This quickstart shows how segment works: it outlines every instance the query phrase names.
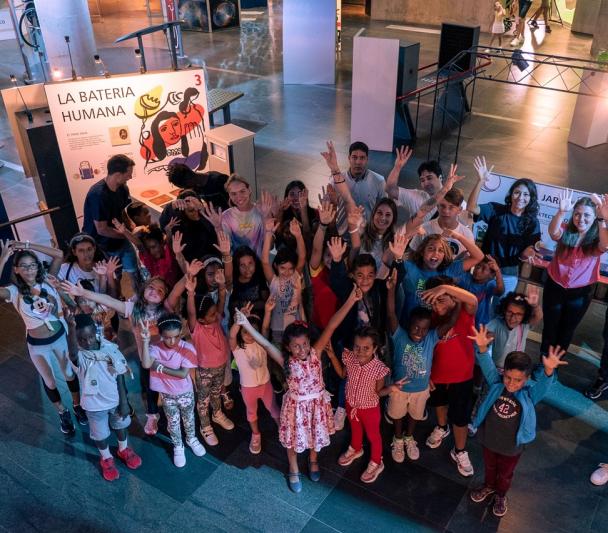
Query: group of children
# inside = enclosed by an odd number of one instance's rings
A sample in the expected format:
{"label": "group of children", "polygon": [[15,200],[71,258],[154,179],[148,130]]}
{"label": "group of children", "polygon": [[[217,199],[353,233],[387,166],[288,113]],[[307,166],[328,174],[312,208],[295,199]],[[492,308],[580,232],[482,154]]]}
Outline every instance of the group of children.
{"label": "group of children", "polygon": [[[507,512],[506,496],[520,453],[535,437],[535,406],[554,380],[565,350],[551,345],[536,368],[525,351],[528,329],[542,320],[538,289],[504,294],[503,267],[476,245],[469,230],[460,222],[462,194],[455,186],[455,167],[443,188],[419,206],[419,212],[398,229],[393,199],[380,198],[369,212],[352,198],[328,144],[332,182],[315,210],[310,208],[304,183],[291,182],[282,202],[267,193],[254,205],[248,181],[232,175],[225,186],[232,207],[223,210],[186,190],[170,208],[174,211],[165,232],[151,222],[145,205],[130,206],[115,227],[139,249],[142,264],[135,296],[120,299],[117,260],[96,255],[95,240],[83,233],[70,242],[71,266],[61,266],[62,256],[53,249],[15,241],[2,243],[0,269],[12,255],[15,283],[0,289],[0,295],[13,303],[26,323],[30,354],[57,409],[64,433],[74,432],[69,410],[63,405],[53,377],[49,357],[57,358],[73,395],[74,411],[80,424],[89,424],[90,436],[99,450],[103,477],[110,481],[120,476],[107,443],[112,429],[118,437],[118,457],[130,468],[138,468],[142,461],[127,443],[127,430],[133,413],[124,376],[130,373],[129,365],[113,340],[117,329],[111,315],[120,316],[136,338],[142,388],[146,396],[146,434],[158,432],[159,402],[163,410],[177,468],[186,465],[185,443],[197,457],[220,443],[221,433],[235,428],[227,413],[233,408],[233,367],[237,372],[240,392],[251,431],[249,450],[254,455],[262,451],[258,404],[260,399],[278,427],[278,439],[288,452],[288,487],[295,492],[303,490],[297,454],[308,452],[308,476],[313,482],[321,479],[318,454],[348,419],[352,439],[337,461],[344,468],[363,456],[364,435],[370,443],[370,458],[359,479],[372,484],[385,468],[381,430],[382,411],[392,427],[391,457],[396,464],[420,458],[415,426],[434,408],[436,424],[424,444],[435,449],[453,432],[450,455],[462,477],[475,473],[465,444],[475,432],[483,445],[485,484],[470,495],[477,503],[493,496],[493,513],[500,517]],[[205,228],[207,254],[194,250],[198,236],[181,232],[193,221]],[[33,251],[53,256],[48,272]]]}

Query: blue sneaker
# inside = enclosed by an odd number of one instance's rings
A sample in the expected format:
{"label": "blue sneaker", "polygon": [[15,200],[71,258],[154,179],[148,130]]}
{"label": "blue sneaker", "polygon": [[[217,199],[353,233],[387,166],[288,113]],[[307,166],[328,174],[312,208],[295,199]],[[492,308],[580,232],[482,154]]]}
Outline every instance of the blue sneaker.
{"label": "blue sneaker", "polygon": [[289,472],[288,475],[288,481],[290,490],[295,493],[300,493],[302,489],[302,484],[300,478],[300,474],[299,472],[295,473]]}
{"label": "blue sneaker", "polygon": [[[309,463],[309,476],[311,480],[311,481],[316,482],[320,481],[321,475],[318,465],[318,462],[309,460],[308,465]],[[312,470],[313,464],[316,468],[316,470]]]}

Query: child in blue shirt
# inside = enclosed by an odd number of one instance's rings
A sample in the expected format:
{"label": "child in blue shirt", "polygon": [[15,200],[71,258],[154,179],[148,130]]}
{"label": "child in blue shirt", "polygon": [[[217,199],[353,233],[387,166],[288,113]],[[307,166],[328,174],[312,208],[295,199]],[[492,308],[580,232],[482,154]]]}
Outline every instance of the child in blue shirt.
{"label": "child in blue shirt", "polygon": [[[395,291],[397,283],[396,271],[387,279],[387,317],[389,334],[391,335],[394,347],[392,373],[394,381],[407,380],[398,391],[390,392],[387,413],[394,423],[394,436],[392,444],[392,457],[395,462],[403,463],[406,452],[409,460],[418,460],[419,450],[413,434],[417,422],[424,418],[425,407],[430,394],[430,377],[434,347],[441,335],[447,332],[449,323],[437,329],[431,329],[432,310],[419,306],[414,308],[410,314],[407,331],[400,326],[395,313]],[[403,421],[407,416],[407,422],[404,439],[403,432]]]}
{"label": "child in blue shirt", "polygon": [[470,493],[472,501],[479,503],[494,495],[493,514],[500,517],[507,513],[507,503],[506,494],[510,487],[514,471],[525,445],[533,441],[536,435],[536,419],[535,406],[545,395],[555,380],[554,373],[555,369],[568,363],[560,359],[567,353],[558,346],[549,348],[548,356],[543,356],[543,368],[539,368],[531,380],[532,362],[530,356],[521,351],[514,351],[508,354],[504,363],[504,374],[500,375],[487,348],[492,341],[491,333],[482,325],[478,330],[473,327],[473,335],[468,337],[476,342],[478,348],[477,359],[490,388],[488,394],[481,404],[473,423],[474,427],[479,428],[478,434],[483,446],[485,477],[484,485]]}
{"label": "child in blue shirt", "polygon": [[472,293],[477,297],[478,305],[475,322],[477,328],[481,324],[486,324],[493,318],[492,307],[492,301],[494,296],[499,297],[505,292],[504,283],[500,269],[494,258],[487,254],[474,268],[472,272],[466,272],[460,279],[458,285],[462,288]]}

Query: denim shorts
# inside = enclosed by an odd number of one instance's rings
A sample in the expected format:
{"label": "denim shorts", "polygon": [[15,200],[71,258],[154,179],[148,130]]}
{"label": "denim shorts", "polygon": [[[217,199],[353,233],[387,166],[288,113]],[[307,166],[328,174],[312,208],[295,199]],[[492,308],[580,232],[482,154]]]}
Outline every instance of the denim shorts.
{"label": "denim shorts", "polygon": [[119,257],[122,265],[122,270],[126,272],[133,273],[138,271],[138,263],[134,247],[129,241],[125,241],[122,247],[117,250],[113,251],[106,251],[106,254],[111,257]]}
{"label": "denim shorts", "polygon": [[532,4],[532,0],[520,0],[519,5],[519,17],[521,18],[525,18]]}
{"label": "denim shorts", "polygon": [[128,415],[124,418],[119,415],[118,406],[111,409],[99,411],[86,411],[88,419],[91,440],[100,441],[106,439],[110,436],[110,429],[115,430],[125,429],[129,427],[132,419]]}

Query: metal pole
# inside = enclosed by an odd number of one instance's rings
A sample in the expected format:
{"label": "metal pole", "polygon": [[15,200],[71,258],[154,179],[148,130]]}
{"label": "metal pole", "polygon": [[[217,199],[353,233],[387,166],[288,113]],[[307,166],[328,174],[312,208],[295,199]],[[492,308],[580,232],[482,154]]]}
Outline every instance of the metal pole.
{"label": "metal pole", "polygon": [[173,33],[172,28],[165,28],[164,31],[169,43],[169,48],[171,59],[172,70],[176,71],[178,68],[177,57],[175,43],[175,39]]}
{"label": "metal pole", "polygon": [[21,54],[25,69],[27,78],[26,83],[28,80],[31,84],[36,81],[33,76],[32,73],[28,58],[24,51],[23,47],[24,45],[20,36],[18,25],[18,18],[17,18],[14,4],[14,0],[9,0],[8,5],[12,23],[14,28],[15,36],[19,44],[19,50]]}
{"label": "metal pole", "polygon": [[138,34],[137,36],[138,46],[140,51],[141,57],[141,66],[145,72],[146,70],[147,72],[147,67],[145,57],[143,41],[142,36]]}

